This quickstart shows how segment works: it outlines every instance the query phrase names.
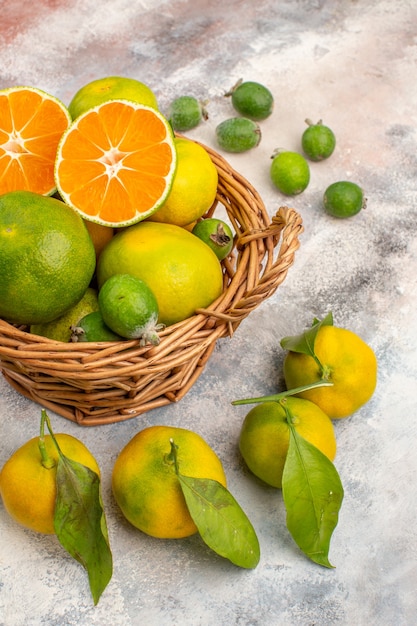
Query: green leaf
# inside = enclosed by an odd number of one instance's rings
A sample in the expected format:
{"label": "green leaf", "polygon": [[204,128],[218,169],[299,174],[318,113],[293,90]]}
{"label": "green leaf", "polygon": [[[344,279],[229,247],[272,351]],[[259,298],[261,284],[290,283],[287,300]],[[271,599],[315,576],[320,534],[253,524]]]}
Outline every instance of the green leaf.
{"label": "green leaf", "polygon": [[58,458],[56,481],[57,493],[54,520],[55,531],[61,544],[73,558],[83,565],[88,574],[91,593],[96,604],[111,578],[112,574],[112,556],[109,545],[108,532],[100,494],[100,479],[96,473],[80,463],[66,457],[61,452]]}
{"label": "green leaf", "polygon": [[285,337],[281,340],[280,344],[283,349],[294,352],[306,354],[315,358],[314,345],[317,334],[321,327],[325,325],[333,325],[333,317],[331,312],[329,312],[324,319],[320,321],[315,318],[311,327],[298,335]]}
{"label": "green leaf", "polygon": [[294,540],[300,548],[312,561],[327,567],[333,567],[328,559],[331,536],[338,522],[338,515],[342,502],[344,493],[341,481],[337,471],[333,464],[323,453],[297,433],[295,427],[289,423],[290,429],[290,441],[282,479],[282,491],[287,514],[287,527]]}
{"label": "green leaf", "polygon": [[221,556],[226,558],[236,565],[245,568],[256,568],[260,558],[260,549],[258,539],[253,526],[240,506],[230,492],[220,483],[211,479],[194,478],[182,475],[177,472],[183,494],[190,514],[204,542],[214,551]]}

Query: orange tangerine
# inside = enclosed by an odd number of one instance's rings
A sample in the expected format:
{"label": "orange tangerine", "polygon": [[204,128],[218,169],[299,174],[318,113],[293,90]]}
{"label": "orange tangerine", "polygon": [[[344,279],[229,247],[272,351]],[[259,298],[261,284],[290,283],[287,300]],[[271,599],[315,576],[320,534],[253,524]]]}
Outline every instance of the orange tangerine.
{"label": "orange tangerine", "polygon": [[[284,404],[272,401],[267,401],[253,407],[246,416],[242,425],[239,441],[239,448],[246,463],[252,473],[269,485],[278,488],[282,488],[282,478],[290,441],[290,427]],[[336,440],[333,424],[330,418],[314,403],[305,399],[289,397],[284,401],[292,417],[292,422],[298,434],[311,443],[330,459],[334,460],[336,453]]]}
{"label": "orange tangerine", "polygon": [[155,295],[159,309],[159,323],[168,326],[183,320],[195,313],[196,309],[207,307],[222,294],[223,286],[223,277],[221,264],[215,254],[206,243],[185,229],[176,225],[147,221],[143,221],[115,234],[101,254],[97,267],[97,280],[100,290],[108,278],[116,274],[130,274],[144,281]]}
{"label": "orange tangerine", "polygon": [[115,232],[114,228],[102,225],[88,220],[84,220],[84,223],[89,233],[95,249],[96,255],[96,259],[98,259],[102,251],[112,238]]}
{"label": "orange tangerine", "polygon": [[376,388],[378,363],[374,351],[358,335],[347,329],[336,327],[332,325],[323,325],[318,331],[314,345],[315,358],[309,354],[295,352],[290,350],[286,355],[284,360],[283,369],[287,389],[292,389],[320,381],[332,382],[332,386],[317,387],[302,392],[297,395],[315,403],[332,419],[337,419],[349,416],[370,400]]}
{"label": "orange tangerine", "polygon": [[80,216],[64,203],[55,198],[41,195],[28,191],[14,191],[0,195],[0,317],[14,324],[45,324],[54,320],[63,315],[81,300],[93,277],[96,265],[94,246]]}
{"label": "orange tangerine", "polygon": [[121,451],[114,464],[112,475],[112,490],[116,501],[126,519],[134,526],[143,532],[156,538],[175,539],[187,537],[197,532],[197,528],[188,510],[171,455],[171,439],[178,448],[177,455],[180,471],[186,476],[216,480],[226,488],[227,480],[221,461],[214,451],[200,435],[190,430],[173,426],[159,425],[152,425],[138,432]]}
{"label": "orange tangerine", "polygon": [[200,144],[185,138],[175,138],[175,144],[177,156],[177,166],[171,189],[164,204],[148,219],[157,222],[161,222],[184,226],[196,220],[205,214],[213,204],[216,198],[218,182],[218,172],[208,153]]}
{"label": "orange tangerine", "polygon": [[[36,532],[47,534],[55,534],[54,521],[55,504],[57,492],[56,481],[58,452],[50,435],[45,435],[44,442],[48,456],[56,463],[50,470],[42,464],[42,459],[39,447],[39,437],[34,437],[18,448],[6,462],[0,472],[0,493],[5,508],[12,518],[22,525]],[[58,432],[55,437],[63,454],[68,458],[85,466],[100,476],[100,469],[93,455],[81,441],[70,435]]]}
{"label": "orange tangerine", "polygon": [[44,195],[52,195],[56,188],[54,178],[54,166],[57,148],[62,135],[71,123],[70,114],[64,104],[54,97],[39,89],[31,87],[11,87],[0,91],[0,193],[19,190],[31,191]]}
{"label": "orange tangerine", "polygon": [[55,170],[56,183],[61,197],[85,219],[112,227],[126,226],[141,221],[156,211],[166,199],[171,187],[176,167],[176,152],[172,130],[166,119],[153,108],[125,100],[112,100],[96,106],[82,114],[73,122],[63,136],[58,148]]}
{"label": "orange tangerine", "polygon": [[69,113],[73,119],[88,110],[104,102],[120,98],[146,105],[158,110],[158,103],[155,95],[147,85],[133,78],[118,76],[106,76],[95,80],[84,85],[76,92],[68,106]]}

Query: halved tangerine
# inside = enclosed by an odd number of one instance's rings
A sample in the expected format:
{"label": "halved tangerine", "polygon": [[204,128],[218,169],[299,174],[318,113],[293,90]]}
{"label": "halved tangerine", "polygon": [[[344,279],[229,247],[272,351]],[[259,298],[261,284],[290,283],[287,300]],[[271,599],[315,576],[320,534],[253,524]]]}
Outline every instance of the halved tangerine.
{"label": "halved tangerine", "polygon": [[99,105],[79,116],[64,134],[58,148],[55,170],[55,180],[62,199],[80,213],[84,219],[114,227],[126,226],[141,221],[157,210],[165,200],[171,188],[177,161],[173,133],[166,118],[153,108],[125,100],[113,100]]}
{"label": "halved tangerine", "polygon": [[20,190],[30,191],[44,195],[51,195],[55,192],[54,166],[58,144],[65,130],[69,127],[71,120],[68,110],[62,102],[42,90],[32,87],[18,86],[0,90],[0,194]]}

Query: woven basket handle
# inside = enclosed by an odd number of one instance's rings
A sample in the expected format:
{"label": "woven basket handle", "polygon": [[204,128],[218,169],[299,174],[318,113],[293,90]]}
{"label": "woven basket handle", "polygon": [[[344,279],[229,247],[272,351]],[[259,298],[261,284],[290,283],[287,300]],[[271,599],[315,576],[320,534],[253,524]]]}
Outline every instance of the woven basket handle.
{"label": "woven basket handle", "polygon": [[[269,225],[265,228],[247,230],[240,235],[236,243],[236,248],[241,256],[238,268],[225,295],[206,309],[198,309],[197,313],[203,313],[211,318],[213,327],[220,322],[227,322],[230,335],[248,314],[274,293],[281,283],[285,280],[289,267],[293,264],[295,253],[299,246],[299,235],[303,232],[302,220],[300,216],[294,209],[284,206],[279,209]],[[240,267],[244,267],[244,271],[239,271]]]}

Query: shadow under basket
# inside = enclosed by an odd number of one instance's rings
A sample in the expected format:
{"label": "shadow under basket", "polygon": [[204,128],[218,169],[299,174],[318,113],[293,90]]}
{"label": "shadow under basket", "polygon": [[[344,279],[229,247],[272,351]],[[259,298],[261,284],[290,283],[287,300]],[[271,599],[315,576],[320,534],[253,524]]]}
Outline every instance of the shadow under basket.
{"label": "shadow under basket", "polygon": [[204,145],[218,170],[219,178],[216,202],[205,217],[211,217],[218,211],[218,218],[227,219],[221,207],[225,210],[235,232],[234,247],[229,257],[222,262],[224,282],[223,294],[206,309],[200,309],[192,316],[163,330],[160,334],[161,340],[158,346],[140,346],[138,340],[98,343],[64,343],[37,336],[0,320],[0,367],[6,380],[21,394],[64,417],[81,425],[92,426],[118,422],[138,416],[155,408],[179,401],[190,389],[202,372],[219,338],[230,337],[242,321],[283,283],[299,246],[299,236],[303,229],[300,215],[293,208],[281,207],[271,220],[259,195],[249,182],[235,171],[224,158]]}

